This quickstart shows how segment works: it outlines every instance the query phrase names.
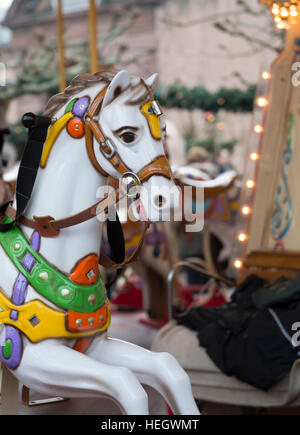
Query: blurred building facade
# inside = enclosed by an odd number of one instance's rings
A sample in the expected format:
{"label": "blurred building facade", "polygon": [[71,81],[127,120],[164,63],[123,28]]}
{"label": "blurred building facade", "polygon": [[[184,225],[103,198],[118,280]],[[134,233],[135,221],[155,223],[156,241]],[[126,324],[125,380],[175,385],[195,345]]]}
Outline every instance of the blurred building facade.
{"label": "blurred building facade", "polygon": [[[239,6],[236,0],[103,0],[98,2],[97,21],[100,42],[109,32],[115,32],[115,37],[103,48],[99,47],[100,67],[104,58],[109,64],[109,59],[117,56],[118,46],[122,45],[127,48],[126,62],[114,65],[117,69],[123,67],[144,77],[158,71],[162,86],[177,84],[189,87],[201,85],[213,92],[222,87],[235,87],[242,88],[257,81],[260,71],[264,68],[269,68],[277,53],[273,48],[272,33],[264,31],[269,24],[264,16],[253,13],[243,16],[237,14]],[[42,34],[47,41],[56,40],[56,0],[14,0],[3,23],[13,33],[10,48],[11,53],[19,53],[25,48],[38,46],[37,35]],[[88,0],[63,0],[65,19],[65,40],[71,42],[88,41]],[[239,166],[244,157],[243,152],[249,129],[251,114],[222,113],[221,117],[224,125],[224,140],[237,139],[241,145],[235,148],[234,163]],[[199,137],[203,134],[205,121],[199,110],[167,109],[166,114],[178,129],[179,134],[184,134],[192,126]],[[8,113],[9,118],[14,121],[28,110],[34,110],[46,101],[34,96],[24,96],[21,104],[12,103]],[[123,33],[119,33],[113,25],[115,14],[123,5],[127,11],[131,8],[139,8],[140,12]],[[229,32],[221,31],[218,20],[233,18],[233,26]],[[247,0],[247,7],[250,11],[258,8],[258,0]],[[124,25],[126,18],[125,14],[119,18],[118,26]],[[253,32],[250,37],[241,37],[248,28]]]}

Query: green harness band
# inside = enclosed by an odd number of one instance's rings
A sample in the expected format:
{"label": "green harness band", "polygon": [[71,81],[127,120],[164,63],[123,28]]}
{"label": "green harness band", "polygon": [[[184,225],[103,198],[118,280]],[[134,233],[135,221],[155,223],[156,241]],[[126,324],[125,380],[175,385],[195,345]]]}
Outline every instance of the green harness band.
{"label": "green harness band", "polygon": [[[8,231],[0,233],[0,244],[8,256],[19,272],[25,276],[31,286],[41,295],[59,307],[67,310],[76,311],[82,313],[89,313],[97,310],[105,303],[106,297],[106,290],[99,273],[97,282],[88,286],[84,285],[80,285],[72,281],[64,274],[52,266],[38,253],[32,249],[27,239],[17,225]],[[35,258],[36,262],[30,273],[22,264],[23,259],[27,252],[28,252]],[[2,222],[5,223],[11,220],[5,217]]]}

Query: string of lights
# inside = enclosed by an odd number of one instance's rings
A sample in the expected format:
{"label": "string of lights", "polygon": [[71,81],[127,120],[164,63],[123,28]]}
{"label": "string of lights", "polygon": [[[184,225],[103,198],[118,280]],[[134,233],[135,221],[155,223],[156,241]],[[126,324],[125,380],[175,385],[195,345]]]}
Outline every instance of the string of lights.
{"label": "string of lights", "polygon": [[[248,231],[249,229],[256,184],[256,177],[258,173],[258,167],[260,159],[260,150],[261,138],[264,131],[263,122],[253,122],[253,134],[255,134],[256,138],[248,155],[248,160],[243,183],[244,185],[243,194],[241,198],[240,213],[242,217],[240,223],[236,238],[238,244],[233,255],[233,266],[237,269],[241,269],[243,266],[243,261],[246,254],[248,237]],[[269,102],[266,95],[258,95],[255,99],[255,104],[256,110],[262,111],[259,116],[262,120],[266,109],[267,109]],[[266,83],[271,80],[271,74],[268,70],[261,73],[261,80]],[[266,89],[267,85],[259,87]]]}
{"label": "string of lights", "polygon": [[261,3],[267,5],[269,9],[273,16],[274,20],[278,29],[289,29],[289,24],[288,22],[290,17],[297,17],[300,13],[300,0],[289,0],[291,1],[278,0],[275,2],[272,0],[261,0]]}

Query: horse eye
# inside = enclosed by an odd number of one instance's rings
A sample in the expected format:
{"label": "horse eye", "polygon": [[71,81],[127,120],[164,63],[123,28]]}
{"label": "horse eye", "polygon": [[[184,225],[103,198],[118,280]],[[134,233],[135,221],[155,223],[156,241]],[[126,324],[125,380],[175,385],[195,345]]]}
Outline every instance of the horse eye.
{"label": "horse eye", "polygon": [[122,140],[126,143],[130,143],[134,141],[136,137],[136,135],[132,132],[128,131],[124,133],[121,136]]}

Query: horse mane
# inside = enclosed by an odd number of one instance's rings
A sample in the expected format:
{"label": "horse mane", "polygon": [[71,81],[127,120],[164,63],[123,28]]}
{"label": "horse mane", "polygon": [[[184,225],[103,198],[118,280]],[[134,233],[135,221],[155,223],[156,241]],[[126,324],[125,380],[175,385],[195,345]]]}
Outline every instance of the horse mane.
{"label": "horse mane", "polygon": [[61,108],[69,101],[71,97],[77,94],[85,89],[96,85],[101,82],[105,83],[109,83],[112,79],[115,76],[116,72],[108,71],[102,71],[92,74],[86,73],[78,75],[73,79],[68,87],[61,93],[55,95],[50,98],[48,102],[44,111],[44,115],[49,117],[53,117],[56,112]]}
{"label": "horse mane", "polygon": [[[73,79],[68,87],[62,92],[51,97],[48,102],[44,111],[44,116],[53,117],[57,111],[65,105],[70,99],[72,97],[85,89],[96,85],[99,83],[104,83],[106,84],[110,82],[117,73],[108,70],[107,71],[103,71],[92,74],[87,73],[78,75]],[[131,80],[131,87],[133,92],[125,103],[129,105],[142,104],[149,96],[149,91],[142,80],[138,77],[132,75]],[[114,97],[117,98],[118,94]]]}

